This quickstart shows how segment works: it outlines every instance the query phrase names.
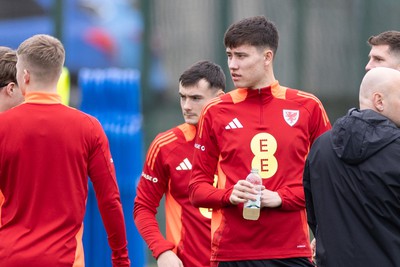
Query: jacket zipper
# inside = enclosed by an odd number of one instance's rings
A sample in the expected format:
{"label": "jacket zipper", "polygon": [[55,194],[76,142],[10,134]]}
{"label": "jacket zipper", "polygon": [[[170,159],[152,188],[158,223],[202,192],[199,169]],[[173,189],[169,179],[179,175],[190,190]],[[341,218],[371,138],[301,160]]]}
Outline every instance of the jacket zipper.
{"label": "jacket zipper", "polygon": [[262,97],[262,91],[261,89],[262,88],[258,89],[259,98],[259,102],[260,116],[260,125],[261,127],[264,123],[263,116],[263,112]]}

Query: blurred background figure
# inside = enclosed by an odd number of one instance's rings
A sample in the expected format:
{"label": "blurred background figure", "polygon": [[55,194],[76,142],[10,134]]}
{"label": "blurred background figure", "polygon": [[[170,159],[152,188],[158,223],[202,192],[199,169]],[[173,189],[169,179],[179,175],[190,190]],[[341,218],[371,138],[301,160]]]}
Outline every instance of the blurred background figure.
{"label": "blurred background figure", "polygon": [[5,111],[23,102],[24,98],[20,89],[18,86],[16,78],[16,65],[17,59],[16,52],[10,48],[2,46],[0,46],[0,113]]}
{"label": "blurred background figure", "polygon": [[[58,37],[64,44],[66,51],[66,60],[65,65],[71,74],[71,79],[75,80],[81,68],[102,68],[115,67],[140,69],[142,62],[143,39],[144,23],[142,14],[138,7],[137,1],[125,0],[117,0],[113,1],[103,0],[20,0],[12,1],[0,0],[0,44],[16,49],[23,40],[37,33],[45,33]],[[151,55],[149,87],[156,91],[163,91],[165,86],[165,74],[161,66],[159,52]]]}

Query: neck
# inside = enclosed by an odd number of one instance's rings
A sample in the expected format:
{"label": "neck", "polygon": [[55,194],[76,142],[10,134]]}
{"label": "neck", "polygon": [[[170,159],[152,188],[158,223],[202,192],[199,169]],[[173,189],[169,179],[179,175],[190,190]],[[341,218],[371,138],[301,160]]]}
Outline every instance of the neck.
{"label": "neck", "polygon": [[272,85],[276,80],[274,76],[273,72],[269,72],[271,73],[266,73],[265,77],[256,84],[253,86],[249,87],[249,89],[258,89],[267,87]]}
{"label": "neck", "polygon": [[3,93],[5,93],[5,88],[1,89],[0,90],[0,113],[1,113],[7,110],[8,109],[9,109],[7,102],[7,96]]}
{"label": "neck", "polygon": [[36,92],[53,93],[57,93],[57,85],[52,85],[54,84],[48,85],[43,85],[37,84],[39,85],[31,86],[27,86],[26,88],[26,92]]}

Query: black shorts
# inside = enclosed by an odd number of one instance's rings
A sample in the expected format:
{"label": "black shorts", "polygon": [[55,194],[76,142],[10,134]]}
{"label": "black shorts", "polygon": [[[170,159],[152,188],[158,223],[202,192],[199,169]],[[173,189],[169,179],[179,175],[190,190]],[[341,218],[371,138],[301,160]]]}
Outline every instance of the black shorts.
{"label": "black shorts", "polygon": [[315,266],[309,259],[305,258],[291,258],[287,259],[283,259],[263,260],[254,260],[244,261],[224,262],[219,262],[218,267],[315,267]]}

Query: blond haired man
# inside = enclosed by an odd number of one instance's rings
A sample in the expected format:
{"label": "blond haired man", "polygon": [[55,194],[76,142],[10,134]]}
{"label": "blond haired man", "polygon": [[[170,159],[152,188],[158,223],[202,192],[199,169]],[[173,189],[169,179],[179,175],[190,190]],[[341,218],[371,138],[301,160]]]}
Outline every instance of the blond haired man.
{"label": "blond haired man", "polygon": [[88,191],[88,175],[92,181],[112,252],[112,262],[114,267],[130,266],[128,255],[125,225],[115,173],[107,139],[99,122],[93,117],[77,110],[61,104],[61,98],[57,93],[57,83],[61,73],[65,57],[65,51],[60,41],[48,35],[35,35],[21,43],[17,50],[17,81],[26,98],[24,103],[0,115],[0,189],[2,193],[0,204],[0,260],[2,267],[28,266],[32,267],[55,266],[84,266],[82,243],[83,221]]}

